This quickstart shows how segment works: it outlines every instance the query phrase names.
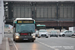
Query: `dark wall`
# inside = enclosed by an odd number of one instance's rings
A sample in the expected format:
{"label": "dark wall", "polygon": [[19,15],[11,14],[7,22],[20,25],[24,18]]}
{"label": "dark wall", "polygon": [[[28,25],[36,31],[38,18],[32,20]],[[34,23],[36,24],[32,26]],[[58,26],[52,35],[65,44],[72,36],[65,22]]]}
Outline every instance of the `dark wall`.
{"label": "dark wall", "polygon": [[5,13],[8,15],[8,19],[5,19],[8,20],[9,18],[9,21],[6,21],[10,23],[10,20],[14,21],[13,20],[13,19],[18,18],[30,18],[30,17],[34,19],[35,19],[37,24],[44,24],[48,26],[53,26],[51,27],[56,26],[67,26],[65,27],[73,26],[74,22],[72,21],[75,21],[75,20],[73,20],[75,17],[75,3],[73,2],[8,2],[8,6],[7,4],[8,8],[8,13]]}

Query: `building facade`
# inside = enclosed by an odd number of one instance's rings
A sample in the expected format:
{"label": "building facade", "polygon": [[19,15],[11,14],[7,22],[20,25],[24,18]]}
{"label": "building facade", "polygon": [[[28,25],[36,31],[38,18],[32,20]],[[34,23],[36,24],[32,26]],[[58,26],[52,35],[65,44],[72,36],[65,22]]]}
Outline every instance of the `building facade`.
{"label": "building facade", "polygon": [[44,24],[48,27],[47,28],[49,27],[50,29],[51,27],[58,28],[63,28],[61,27],[68,29],[68,27],[74,26],[74,22],[75,12],[75,1],[73,0],[69,1],[71,0],[52,0],[54,1],[49,0],[45,1],[45,0],[40,1],[38,0],[34,1],[36,0],[29,1],[31,0],[25,1],[27,0],[12,0],[14,1],[10,0],[4,0],[5,14],[6,20],[7,22],[5,23],[11,23],[12,25],[13,20],[16,18],[32,18],[36,20],[36,24]]}

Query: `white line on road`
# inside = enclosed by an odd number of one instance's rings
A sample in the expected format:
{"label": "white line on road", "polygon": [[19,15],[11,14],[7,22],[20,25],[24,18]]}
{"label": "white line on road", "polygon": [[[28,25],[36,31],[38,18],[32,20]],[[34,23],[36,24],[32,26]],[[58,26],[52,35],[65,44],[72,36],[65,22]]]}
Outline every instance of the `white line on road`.
{"label": "white line on road", "polygon": [[42,42],[36,41],[50,48],[56,50],[60,50],[53,47]]}
{"label": "white line on road", "polygon": [[18,50],[18,49],[14,42],[13,41],[14,47],[15,45],[16,50]]}
{"label": "white line on road", "polygon": [[54,50],[58,50],[60,49],[56,49]]}
{"label": "white line on road", "polygon": [[14,45],[16,49],[17,50],[18,50],[17,46],[16,45],[12,39],[10,40],[12,40]]}

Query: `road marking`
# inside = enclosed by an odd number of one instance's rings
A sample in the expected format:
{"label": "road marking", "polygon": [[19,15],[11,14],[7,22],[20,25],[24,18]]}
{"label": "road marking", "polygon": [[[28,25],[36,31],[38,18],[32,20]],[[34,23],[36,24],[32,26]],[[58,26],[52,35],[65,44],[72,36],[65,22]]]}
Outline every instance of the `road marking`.
{"label": "road marking", "polygon": [[6,50],[10,50],[8,41],[8,37],[6,37]]}
{"label": "road marking", "polygon": [[39,42],[41,44],[46,46],[50,48],[56,50],[60,50],[53,47],[42,42],[36,41]]}
{"label": "road marking", "polygon": [[17,46],[16,45],[12,39],[10,40],[12,40],[14,45],[16,49],[17,50],[18,50]]}
{"label": "road marking", "polygon": [[58,50],[60,49],[56,49],[54,50]]}

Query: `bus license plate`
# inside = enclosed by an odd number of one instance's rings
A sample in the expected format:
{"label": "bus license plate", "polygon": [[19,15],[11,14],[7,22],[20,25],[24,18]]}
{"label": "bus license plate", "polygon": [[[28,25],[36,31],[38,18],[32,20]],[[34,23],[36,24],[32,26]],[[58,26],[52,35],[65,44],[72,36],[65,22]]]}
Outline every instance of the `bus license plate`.
{"label": "bus license plate", "polygon": [[22,39],[25,40],[29,40],[27,39]]}

